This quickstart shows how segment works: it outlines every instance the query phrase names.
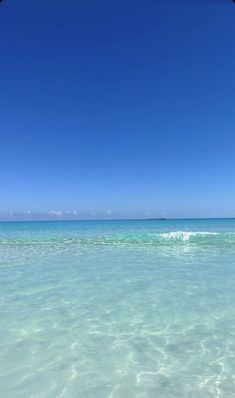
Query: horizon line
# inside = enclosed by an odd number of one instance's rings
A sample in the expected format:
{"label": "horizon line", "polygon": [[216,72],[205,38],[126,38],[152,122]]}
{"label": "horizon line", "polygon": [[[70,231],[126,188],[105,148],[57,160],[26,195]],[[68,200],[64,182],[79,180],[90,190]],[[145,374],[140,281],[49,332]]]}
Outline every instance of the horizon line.
{"label": "horizon line", "polygon": [[45,219],[37,220],[39,219],[24,220],[0,219],[0,223],[8,223],[8,222],[12,223],[29,222],[29,223],[34,222],[85,222],[89,221],[93,222],[98,221],[105,221],[109,222],[114,221],[161,221],[188,220],[234,220],[235,216],[231,217],[185,217],[167,218],[163,217],[155,218],[124,218],[102,219]]}

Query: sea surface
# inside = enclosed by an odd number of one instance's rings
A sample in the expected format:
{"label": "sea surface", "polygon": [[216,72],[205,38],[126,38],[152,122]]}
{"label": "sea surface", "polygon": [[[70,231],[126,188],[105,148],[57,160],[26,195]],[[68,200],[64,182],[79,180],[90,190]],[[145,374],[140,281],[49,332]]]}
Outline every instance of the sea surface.
{"label": "sea surface", "polygon": [[70,222],[0,222],[0,398],[7,398],[223,398],[235,398],[235,220],[88,221]]}

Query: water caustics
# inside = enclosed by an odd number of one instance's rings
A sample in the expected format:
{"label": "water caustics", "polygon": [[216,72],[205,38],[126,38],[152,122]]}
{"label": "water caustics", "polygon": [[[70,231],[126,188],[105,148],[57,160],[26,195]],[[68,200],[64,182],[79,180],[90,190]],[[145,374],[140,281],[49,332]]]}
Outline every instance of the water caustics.
{"label": "water caustics", "polygon": [[109,398],[196,397],[235,397],[235,239],[235,220],[165,220],[161,221],[53,222],[0,223],[0,396],[6,398],[44,397],[51,398],[105,397]]}

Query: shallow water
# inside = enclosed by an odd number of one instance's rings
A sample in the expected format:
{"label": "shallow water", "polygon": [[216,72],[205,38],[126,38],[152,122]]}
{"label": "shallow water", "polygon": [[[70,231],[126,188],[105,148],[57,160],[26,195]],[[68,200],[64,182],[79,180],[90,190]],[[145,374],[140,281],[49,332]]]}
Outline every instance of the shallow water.
{"label": "shallow water", "polygon": [[184,398],[235,397],[235,220],[187,220],[173,221],[160,221],[52,222],[0,223],[0,397],[9,398],[107,398],[158,398],[165,397]]}

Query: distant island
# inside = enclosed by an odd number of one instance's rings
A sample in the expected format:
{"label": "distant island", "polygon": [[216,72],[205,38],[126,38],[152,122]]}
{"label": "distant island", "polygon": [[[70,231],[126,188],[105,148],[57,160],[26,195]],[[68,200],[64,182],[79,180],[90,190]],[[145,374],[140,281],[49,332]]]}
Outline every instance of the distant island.
{"label": "distant island", "polygon": [[163,220],[167,220],[167,218],[161,217],[159,218],[149,218],[148,220],[152,221],[157,220],[155,221]]}

